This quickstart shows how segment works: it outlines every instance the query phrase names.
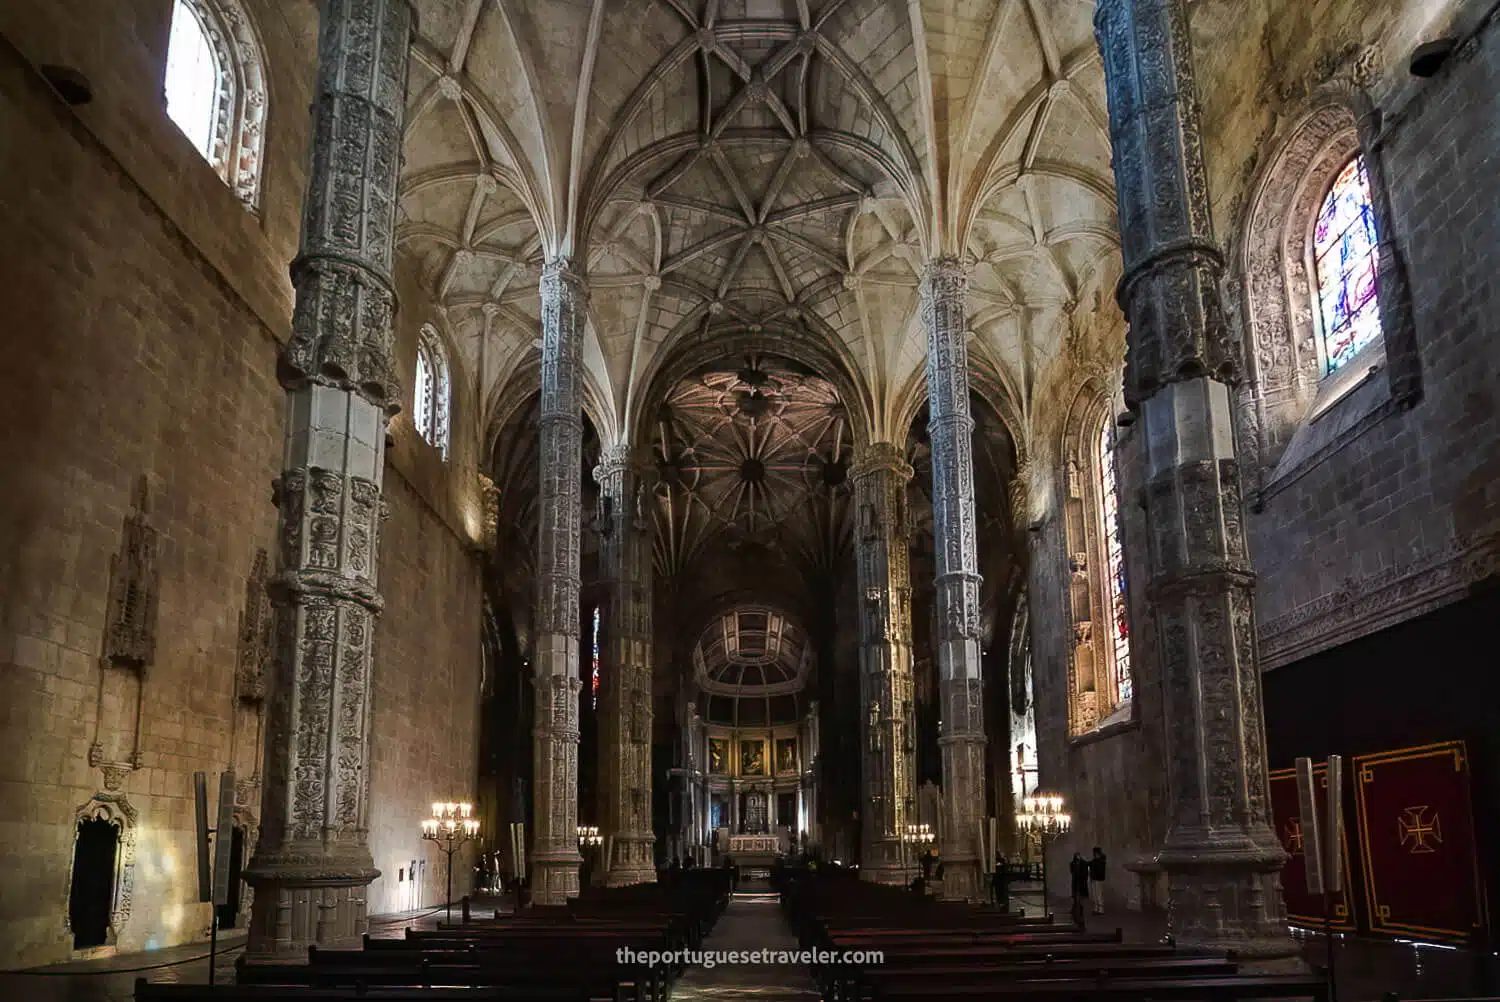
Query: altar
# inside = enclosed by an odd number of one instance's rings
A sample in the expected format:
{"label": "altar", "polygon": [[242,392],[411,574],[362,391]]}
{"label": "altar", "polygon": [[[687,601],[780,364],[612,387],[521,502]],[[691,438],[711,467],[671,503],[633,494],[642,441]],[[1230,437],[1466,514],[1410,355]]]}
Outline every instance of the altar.
{"label": "altar", "polygon": [[734,834],[727,837],[727,857],[737,866],[744,870],[772,867],[786,852],[783,836],[778,835],[758,834]]}

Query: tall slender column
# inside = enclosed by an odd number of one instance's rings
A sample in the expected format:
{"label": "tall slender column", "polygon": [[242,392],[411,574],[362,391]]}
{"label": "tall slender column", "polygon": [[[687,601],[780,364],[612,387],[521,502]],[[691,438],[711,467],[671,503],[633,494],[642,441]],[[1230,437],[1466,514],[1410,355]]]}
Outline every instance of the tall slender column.
{"label": "tall slender column", "polygon": [[601,824],[613,847],[603,875],[607,887],[655,882],[654,835],[651,822],[652,656],[652,552],[649,514],[645,506],[645,480],[633,464],[629,445],[617,444],[606,449],[593,474],[603,494],[598,528],[602,535],[601,564],[609,592],[604,633],[599,753]]}
{"label": "tall slender column", "polygon": [[273,496],[279,509],[279,569],[269,587],[278,609],[273,696],[269,713],[261,836],[245,878],[255,889],[246,956],[260,960],[305,957],[308,946],[355,946],[367,928],[365,888],[378,875],[367,844],[369,703],[374,631],[382,602],[377,590],[379,531],[386,507],[381,495],[386,420],[398,409],[399,392],[392,364],[391,322],[395,306],[391,269],[412,15],[407,0],[330,0],[323,8],[313,120],[312,162],[299,255],[291,267],[296,296],[291,338],[279,359],[278,376],[287,394],[284,458]]}
{"label": "tall slender column", "polygon": [[534,781],[533,900],[537,905],[557,905],[578,894],[577,797],[577,758],[579,735],[579,618],[581,507],[581,414],[579,359],[586,316],[586,288],[565,258],[545,265],[540,282],[543,337],[540,412],[540,522],[537,575],[539,585],[535,666]]}
{"label": "tall slender column", "polygon": [[929,264],[921,281],[921,311],[928,338],[929,431],[932,451],[938,645],[944,809],[940,855],[944,865],[943,896],[952,900],[978,900],[981,896],[980,863],[978,856],[979,821],[985,802],[984,732],[980,640],[979,592],[982,579],[978,572],[972,450],[973,421],[970,415],[966,331],[967,270],[958,259],[940,259]]}
{"label": "tall slender column", "polygon": [[1231,949],[1249,957],[1291,955],[1279,878],[1286,856],[1269,824],[1268,786],[1252,598],[1254,581],[1247,549],[1229,388],[1238,378],[1239,356],[1218,295],[1224,260],[1213,239],[1186,14],[1179,0],[1099,0],[1095,23],[1106,75],[1125,272],[1118,294],[1129,324],[1126,405],[1144,417],[1149,555],[1127,553],[1132,568],[1150,569],[1149,589],[1155,614],[1166,710],[1172,819],[1159,859],[1169,877],[1171,928],[1178,944]]}
{"label": "tall slender column", "polygon": [[904,884],[901,837],[915,798],[913,756],[909,718],[912,702],[910,583],[906,489],[914,471],[892,443],[876,443],[861,452],[852,468],[857,512],[856,556],[860,606],[862,745],[861,878],[886,884]]}

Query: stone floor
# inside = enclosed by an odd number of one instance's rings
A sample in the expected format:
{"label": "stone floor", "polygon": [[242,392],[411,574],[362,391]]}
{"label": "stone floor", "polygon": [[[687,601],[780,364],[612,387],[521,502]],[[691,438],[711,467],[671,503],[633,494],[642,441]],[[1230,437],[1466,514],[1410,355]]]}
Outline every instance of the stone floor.
{"label": "stone floor", "polygon": [[[686,970],[674,986],[671,996],[672,1002],[697,1002],[762,999],[777,1002],[815,1002],[819,995],[806,967],[758,964],[719,964],[712,967],[698,966]],[[799,946],[782,912],[777,895],[743,882],[702,947],[704,953],[749,952],[760,951],[795,952]]]}
{"label": "stone floor", "polygon": [[[1336,941],[1339,1002],[1378,1002],[1389,991],[1404,999],[1438,999],[1498,994],[1493,972],[1497,958],[1459,950],[1417,948],[1409,944],[1338,937]],[[22,973],[0,973],[0,999],[16,1002],[131,1002],[136,978],[166,982],[201,983],[208,981],[207,943],[197,943],[165,950],[53,966]],[[806,969],[800,966],[718,965],[688,969],[673,988],[672,1002],[723,1002],[758,999],[779,1002],[812,1002],[818,996]],[[793,951],[798,948],[774,896],[745,885],[732,901],[703,947],[708,951]],[[1126,941],[1153,941],[1166,932],[1163,919],[1132,911],[1087,917],[1090,928],[1122,928]],[[372,921],[372,935],[398,937],[406,927],[431,928],[443,917],[440,910],[375,917]],[[220,936],[216,980],[232,981],[234,963],[243,947],[244,931],[233,931]],[[1299,933],[1305,958],[1321,967],[1326,961],[1326,946],[1320,934]],[[1035,915],[1043,909],[1036,889],[1016,888],[1012,893],[1012,905]],[[1066,917],[1069,902],[1057,898],[1050,902],[1052,913]],[[500,902],[476,902],[480,914],[488,914]]]}

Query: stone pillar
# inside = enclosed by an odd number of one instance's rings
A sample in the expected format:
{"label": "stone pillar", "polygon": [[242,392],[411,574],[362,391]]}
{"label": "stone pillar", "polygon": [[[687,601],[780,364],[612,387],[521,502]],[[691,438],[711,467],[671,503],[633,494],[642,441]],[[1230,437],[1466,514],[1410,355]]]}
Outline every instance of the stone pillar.
{"label": "stone pillar", "polygon": [[586,288],[565,258],[545,265],[540,282],[543,342],[539,423],[540,445],[540,521],[537,568],[538,592],[536,652],[534,659],[534,830],[531,884],[535,905],[557,905],[578,894],[580,857],[577,841],[577,764],[580,690],[579,619],[581,508],[581,448],[580,351],[586,317]]}
{"label": "stone pillar", "polygon": [[599,764],[601,833],[612,840],[612,857],[605,861],[603,880],[606,887],[655,882],[654,837],[651,815],[652,683],[652,546],[644,478],[633,464],[629,446],[620,444],[607,448],[593,474],[602,489],[598,526],[602,539],[600,556],[602,575],[608,587],[601,672]]}
{"label": "stone pillar", "polygon": [[973,420],[970,415],[966,330],[967,269],[956,259],[940,259],[929,264],[921,280],[921,312],[928,339],[929,430],[932,450],[934,531],[935,535],[937,636],[942,724],[939,741],[942,757],[944,805],[940,853],[944,865],[943,898],[978,901],[983,895],[978,850],[979,826],[985,804],[985,773],[979,601],[972,447]]}
{"label": "stone pillar", "polygon": [[300,250],[291,270],[296,296],[291,338],[278,361],[278,377],[287,393],[283,465],[272,494],[279,511],[279,570],[268,586],[278,611],[260,838],[245,878],[255,890],[246,956],[254,960],[305,959],[308,946],[356,947],[367,928],[365,888],[378,876],[368,846],[368,743],[373,637],[382,602],[377,589],[386,421],[399,407],[399,391],[393,370],[391,324],[396,301],[390,276],[413,12],[405,0],[329,0],[323,7],[313,119],[312,159]]}
{"label": "stone pillar", "polygon": [[1125,272],[1118,293],[1129,327],[1125,400],[1144,420],[1148,554],[1127,552],[1131,571],[1150,571],[1148,592],[1155,615],[1167,722],[1171,825],[1158,859],[1169,877],[1171,930],[1179,946],[1235,950],[1243,956],[1291,956],[1279,875],[1286,856],[1271,828],[1252,597],[1253,579],[1243,526],[1245,517],[1231,416],[1231,389],[1238,377],[1239,354],[1220,301],[1221,254],[1213,239],[1186,14],[1179,0],[1099,0],[1095,23],[1106,75]]}
{"label": "stone pillar", "polygon": [[861,878],[872,882],[904,885],[902,833],[915,804],[914,767],[910,719],[913,696],[911,660],[910,581],[906,487],[914,472],[892,443],[875,443],[860,453],[852,470],[857,514],[855,543],[860,609],[860,674],[862,735]]}

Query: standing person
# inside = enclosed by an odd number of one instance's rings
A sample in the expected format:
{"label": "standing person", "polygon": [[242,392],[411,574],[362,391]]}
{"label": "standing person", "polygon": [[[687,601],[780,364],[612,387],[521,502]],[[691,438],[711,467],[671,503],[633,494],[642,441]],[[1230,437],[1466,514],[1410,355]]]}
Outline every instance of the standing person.
{"label": "standing person", "polygon": [[997,858],[991,876],[992,890],[995,906],[1002,911],[1008,911],[1008,879],[1007,864],[1004,858]]}
{"label": "standing person", "polygon": [[1084,902],[1089,894],[1089,884],[1090,864],[1081,854],[1075,851],[1069,865],[1072,895],[1072,906],[1071,910],[1073,922],[1080,927],[1084,924]]}
{"label": "standing person", "polygon": [[1089,886],[1090,896],[1093,908],[1093,914],[1102,915],[1104,911],[1103,904],[1103,892],[1106,873],[1106,864],[1107,858],[1099,846],[1095,846],[1089,864]]}

